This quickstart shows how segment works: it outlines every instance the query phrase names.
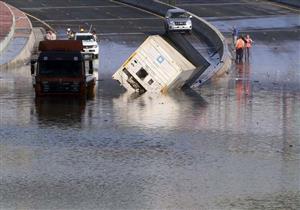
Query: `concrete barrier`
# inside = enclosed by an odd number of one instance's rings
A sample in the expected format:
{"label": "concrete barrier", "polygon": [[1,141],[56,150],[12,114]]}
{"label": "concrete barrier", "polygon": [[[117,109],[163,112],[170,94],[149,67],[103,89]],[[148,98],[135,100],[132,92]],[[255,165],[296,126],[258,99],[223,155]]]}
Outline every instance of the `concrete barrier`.
{"label": "concrete barrier", "polygon": [[[25,19],[26,20],[28,25],[26,26],[29,32],[29,33],[24,32],[24,36],[25,36],[27,40],[23,47],[21,49],[16,56],[11,59],[8,59],[7,62],[3,63],[0,67],[2,68],[0,69],[16,68],[22,65],[26,65],[30,59],[35,41],[35,35],[34,35],[32,26],[31,22],[28,18],[23,12],[12,6],[8,5],[9,8],[10,6],[10,9],[15,18],[16,14],[18,14],[18,21],[22,20],[20,19]],[[23,25],[19,25],[19,24],[16,19],[15,21],[14,28],[14,32],[11,38],[10,42],[15,42],[13,41],[17,38],[16,37],[22,36],[22,31],[26,28],[23,28]],[[19,16],[21,13],[21,18]]]}
{"label": "concrete barrier", "polygon": [[175,48],[180,52],[190,61],[194,64],[197,68],[195,72],[186,83],[184,87],[189,87],[197,81],[197,80],[210,65],[210,63],[196,50],[182,34],[176,33],[168,33],[167,35],[170,40],[176,45]]}
{"label": "concrete barrier", "polygon": [[23,65],[27,65],[31,57],[32,52],[35,42],[35,36],[32,30],[27,41],[27,42],[24,46],[20,53],[13,59],[7,63],[2,66],[2,68],[6,69],[11,68],[16,68]]}
{"label": "concrete barrier", "polygon": [[[191,63],[192,61],[196,66],[199,60],[194,63],[194,58],[200,55],[200,60],[203,65],[198,66],[201,70],[197,78],[192,78],[187,84],[195,88],[212,77],[216,77],[221,75],[229,69],[231,65],[231,57],[224,37],[219,30],[209,23],[202,18],[190,13],[194,18],[193,23],[193,31],[202,37],[206,39],[209,44],[214,48],[215,52],[219,54],[220,60],[216,67],[209,67],[209,73],[201,77],[201,76],[204,71],[203,66],[208,67],[205,62],[207,62],[200,53],[194,54],[196,50],[195,49],[187,53],[191,55],[183,55],[192,58]],[[147,0],[139,1],[141,0],[117,0],[118,1],[130,5],[152,12],[161,16],[165,15],[167,10],[171,8],[177,8],[175,7],[159,1]],[[178,37],[174,39],[171,35],[170,39],[176,43],[174,44],[181,46],[181,42],[177,42]]]}
{"label": "concrete barrier", "polygon": [[300,8],[300,1],[298,0],[270,0],[270,1],[279,3],[291,6],[298,8]]}
{"label": "concrete barrier", "polygon": [[10,31],[7,35],[0,43],[0,53],[5,49],[9,42],[12,38],[14,34],[15,26],[15,18],[11,9],[7,4],[3,2],[4,6],[8,8],[6,9],[11,13],[12,17],[12,24],[10,28]]}

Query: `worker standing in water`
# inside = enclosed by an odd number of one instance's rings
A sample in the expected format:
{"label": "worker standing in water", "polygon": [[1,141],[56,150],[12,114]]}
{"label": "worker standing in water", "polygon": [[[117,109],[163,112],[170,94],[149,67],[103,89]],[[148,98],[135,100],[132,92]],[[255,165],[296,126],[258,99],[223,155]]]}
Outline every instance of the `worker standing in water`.
{"label": "worker standing in water", "polygon": [[247,34],[245,39],[246,41],[245,56],[245,60],[249,59],[250,55],[250,49],[252,46],[253,40],[251,39],[249,34]]}
{"label": "worker standing in water", "polygon": [[233,45],[235,45],[238,37],[239,35],[239,31],[237,27],[235,26],[233,26],[232,37],[233,41]]}
{"label": "worker standing in water", "polygon": [[239,37],[236,42],[235,46],[236,54],[236,62],[241,62],[243,58],[243,51],[245,46],[245,42],[242,36],[239,36]]}

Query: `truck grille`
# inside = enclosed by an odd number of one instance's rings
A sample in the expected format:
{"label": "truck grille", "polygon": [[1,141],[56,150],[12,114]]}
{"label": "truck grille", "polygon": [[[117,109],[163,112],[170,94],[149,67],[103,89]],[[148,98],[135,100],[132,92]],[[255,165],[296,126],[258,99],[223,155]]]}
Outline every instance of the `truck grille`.
{"label": "truck grille", "polygon": [[43,82],[42,85],[42,89],[43,93],[79,93],[80,89],[80,85],[77,81],[76,83],[72,82]]}

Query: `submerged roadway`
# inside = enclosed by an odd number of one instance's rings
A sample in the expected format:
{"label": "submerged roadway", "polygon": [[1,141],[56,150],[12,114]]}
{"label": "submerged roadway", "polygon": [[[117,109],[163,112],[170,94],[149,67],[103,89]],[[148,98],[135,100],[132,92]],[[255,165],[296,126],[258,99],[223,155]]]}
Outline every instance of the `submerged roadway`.
{"label": "submerged roadway", "polygon": [[[160,95],[145,94],[141,96],[127,95],[110,77],[122,63],[143,41],[150,34],[164,34],[162,19],[155,15],[108,0],[61,1],[57,0],[6,0],[6,1],[52,26],[62,38],[68,26],[77,31],[80,26],[95,28],[100,38],[99,74],[102,79],[98,84],[96,97],[86,102],[69,99],[35,99],[28,66],[0,72],[0,209],[123,209],[127,210],[144,209],[300,209],[300,142],[300,112],[299,9],[263,1],[197,0],[190,1],[177,0],[177,6],[184,8],[211,22],[224,33],[231,48],[231,28],[236,25],[243,35],[249,33],[255,41],[249,62],[234,64],[226,75],[203,86],[199,89]],[[32,18],[33,26],[45,26],[39,21]]]}

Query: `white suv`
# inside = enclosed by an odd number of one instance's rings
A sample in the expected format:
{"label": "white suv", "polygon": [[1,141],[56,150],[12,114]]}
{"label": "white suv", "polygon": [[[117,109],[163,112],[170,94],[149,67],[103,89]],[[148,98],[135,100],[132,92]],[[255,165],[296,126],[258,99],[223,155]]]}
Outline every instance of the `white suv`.
{"label": "white suv", "polygon": [[81,40],[84,48],[82,53],[85,54],[92,54],[94,58],[98,58],[99,53],[99,49],[97,41],[94,37],[92,33],[76,33],[75,36],[75,40]]}
{"label": "white suv", "polygon": [[182,31],[191,32],[192,30],[192,22],[191,20],[192,16],[188,14],[185,10],[177,8],[178,9],[169,9],[166,14],[165,17],[165,26],[166,32],[173,31]]}

